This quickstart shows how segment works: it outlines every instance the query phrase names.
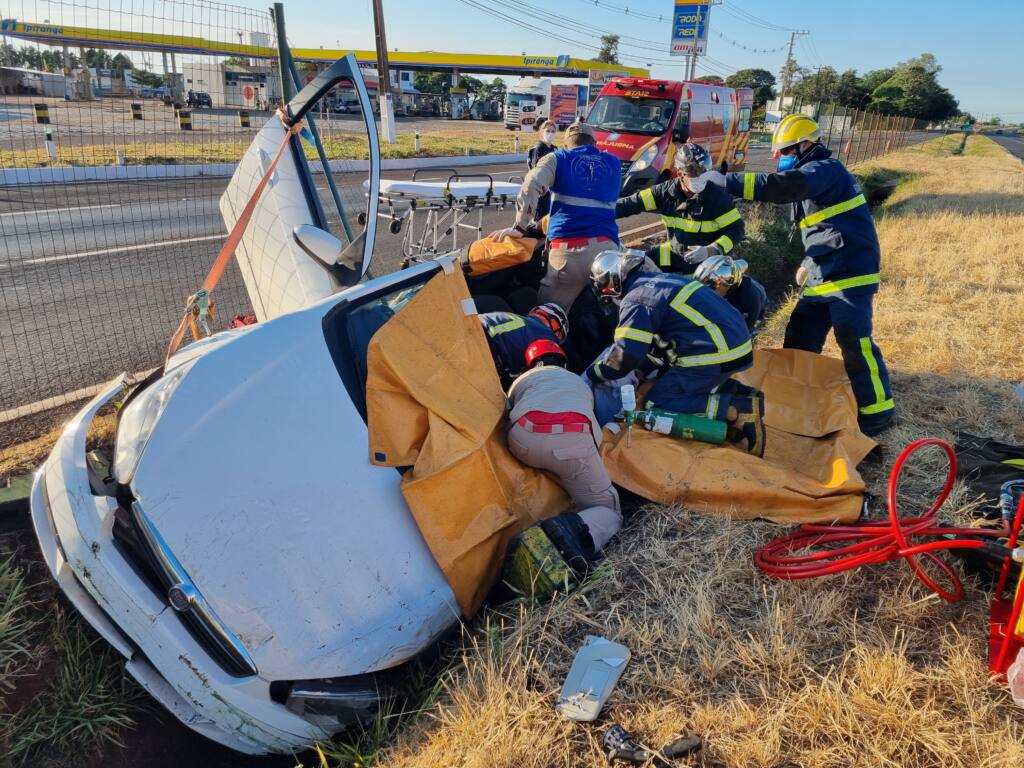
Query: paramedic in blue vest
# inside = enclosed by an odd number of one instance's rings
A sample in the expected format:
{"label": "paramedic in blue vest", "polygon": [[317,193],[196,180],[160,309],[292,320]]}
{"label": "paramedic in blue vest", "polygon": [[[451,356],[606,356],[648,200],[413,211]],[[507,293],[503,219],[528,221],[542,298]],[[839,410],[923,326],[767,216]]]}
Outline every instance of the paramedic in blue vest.
{"label": "paramedic in blue vest", "polygon": [[820,353],[830,329],[834,331],[859,409],[860,431],[872,436],[891,426],[896,415],[888,371],[879,349],[872,338],[872,302],[879,285],[880,247],[871,213],[858,182],[821,142],[818,124],[805,114],[794,114],[782,119],[772,137],[772,151],[779,159],[777,173],[730,173],[725,176],[726,191],[743,199],[792,204],[794,220],[799,225],[806,255],[797,278],[804,288],[786,329],[784,346]]}
{"label": "paramedic in blue vest", "polygon": [[665,272],[693,273],[695,267],[711,256],[729,254],[744,237],[744,224],[732,196],[721,187],[697,179],[712,168],[712,158],[704,147],[687,142],[677,148],[673,164],[679,175],[629,196],[620,198],[616,205],[616,217],[621,218],[645,212],[659,212],[668,234],[667,241],[646,251],[647,256]]}
{"label": "paramedic in blue vest", "polygon": [[536,306],[525,316],[507,312],[492,312],[479,314],[479,319],[500,377],[504,386],[526,369],[526,351],[535,341],[546,340],[559,344],[564,342],[568,333],[568,316],[557,304],[549,303]]}
{"label": "paramedic in blue vest", "polygon": [[618,319],[613,345],[586,370],[586,378],[594,385],[623,379],[635,371],[642,373],[663,362],[657,379],[646,395],[646,407],[656,407],[678,413],[696,415],[728,423],[728,438],[733,442],[745,441],[748,452],[763,457],[765,442],[763,393],[732,380],[729,375],[752,367],[752,342],[745,322],[736,309],[709,287],[684,275],[642,271],[646,259],[642,251],[605,251],[594,260],[591,273],[592,284],[602,300],[618,305]]}
{"label": "paramedic in blue vest", "polygon": [[618,247],[618,229],[615,212],[621,181],[621,163],[612,155],[597,148],[592,127],[583,123],[573,123],[565,132],[564,147],[544,157],[526,176],[517,200],[517,218],[513,227],[492,232],[490,237],[496,241],[506,237],[522,237],[527,228],[537,217],[538,200],[550,190],[551,202],[547,235],[549,242],[548,271],[540,284],[539,301],[557,303],[568,312],[579,293],[588,286],[590,267],[595,257],[604,250]]}

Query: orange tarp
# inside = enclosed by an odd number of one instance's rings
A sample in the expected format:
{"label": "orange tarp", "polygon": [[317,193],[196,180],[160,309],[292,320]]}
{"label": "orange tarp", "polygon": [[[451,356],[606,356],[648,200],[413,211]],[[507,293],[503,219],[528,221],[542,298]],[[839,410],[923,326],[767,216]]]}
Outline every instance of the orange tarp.
{"label": "orange tarp", "polygon": [[626,448],[625,432],[608,428],[602,454],[614,482],[654,502],[683,504],[699,512],[730,515],[743,518],[764,518],[783,523],[854,521],[860,513],[864,483],[856,468],[876,444],[857,429],[857,406],[841,361],[807,352],[788,350],[756,350],[753,368],[736,376],[742,382],[765,390],[767,436],[765,457],[757,458],[732,447],[669,438],[634,428],[632,447]]}
{"label": "orange tarp", "polygon": [[[367,401],[370,459],[380,466],[412,466],[403,477],[401,491],[429,547],[446,576],[465,615],[472,616],[497,578],[509,539],[534,522],[568,509],[571,504],[560,487],[544,474],[518,464],[505,444],[505,398],[460,269],[437,274],[373,336],[368,353]],[[763,518],[790,523],[855,519],[859,513],[864,484],[855,467],[875,445],[856,428],[856,406],[841,361],[793,350],[756,351],[754,367],[737,377],[766,391],[768,435],[765,459],[753,457],[735,448],[679,440],[635,429],[632,448],[625,447],[624,432],[607,429],[603,455],[614,482],[652,501],[685,504],[699,512]]]}
{"label": "orange tarp", "polygon": [[508,452],[505,441],[505,398],[477,315],[464,313],[470,296],[460,269],[434,276],[419,293],[375,334],[368,349],[367,403],[371,460],[387,466],[413,466],[403,477],[401,491],[430,549],[452,588],[465,615],[472,616],[497,578],[509,538],[533,523],[567,509],[571,504],[560,487],[542,473],[523,466]]}

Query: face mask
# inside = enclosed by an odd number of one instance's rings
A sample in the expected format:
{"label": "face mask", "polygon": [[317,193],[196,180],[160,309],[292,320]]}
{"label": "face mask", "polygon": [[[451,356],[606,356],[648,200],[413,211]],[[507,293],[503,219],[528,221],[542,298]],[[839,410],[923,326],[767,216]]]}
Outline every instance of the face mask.
{"label": "face mask", "polygon": [[799,159],[795,153],[790,155],[784,155],[780,157],[777,168],[779,172],[790,170],[796,167]]}
{"label": "face mask", "polygon": [[543,133],[543,140],[547,143],[553,143],[556,135],[555,132],[547,131]]}

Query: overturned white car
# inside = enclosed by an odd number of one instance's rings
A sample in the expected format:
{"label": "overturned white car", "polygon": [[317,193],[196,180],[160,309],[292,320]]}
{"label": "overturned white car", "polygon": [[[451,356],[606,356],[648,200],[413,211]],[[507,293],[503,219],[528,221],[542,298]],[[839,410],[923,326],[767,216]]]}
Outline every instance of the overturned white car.
{"label": "overturned white car", "polygon": [[[97,412],[122,396],[122,381],[112,381],[68,426],[36,478],[31,499],[34,524],[47,563],[65,593],[91,624],[126,658],[128,671],[186,725],[235,750],[252,753],[293,751],[373,713],[389,686],[388,672],[419,655],[460,617],[460,607],[399,493],[400,473],[368,462],[365,396],[366,352],[370,337],[444,263],[434,261],[376,280],[363,280],[373,248],[379,162],[372,116],[366,119],[371,161],[366,230],[347,245],[326,232],[327,224],[298,135],[292,137],[236,254],[261,324],[220,333],[185,347],[127,397],[121,410],[110,478],[99,477],[86,458],[86,431]],[[243,159],[220,205],[230,227],[288,130],[276,116],[264,127]],[[320,75],[288,105],[289,115],[298,120],[341,79],[354,82],[365,115],[373,115],[354,60],[349,56]]]}

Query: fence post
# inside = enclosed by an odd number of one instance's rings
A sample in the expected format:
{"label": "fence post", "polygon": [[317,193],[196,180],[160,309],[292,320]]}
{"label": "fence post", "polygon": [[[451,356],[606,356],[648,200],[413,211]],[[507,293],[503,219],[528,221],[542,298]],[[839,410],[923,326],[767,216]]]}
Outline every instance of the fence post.
{"label": "fence post", "polygon": [[879,128],[881,121],[881,116],[879,113],[875,113],[871,128],[871,135],[869,143],[868,154],[865,159],[868,160],[872,159],[876,156],[879,132]]}
{"label": "fence post", "polygon": [[192,131],[192,115],[191,110],[179,109],[177,113],[178,115],[179,128],[183,131]]}
{"label": "fence post", "polygon": [[[853,125],[854,129],[851,135],[851,151],[852,159],[849,164],[855,165],[861,149],[861,145],[863,141],[865,113],[857,109]],[[856,139],[856,149],[854,149],[854,142]]]}
{"label": "fence post", "polygon": [[[847,124],[850,118],[849,115],[849,109],[845,106],[843,109],[843,125],[840,137],[839,138],[839,145],[837,155],[838,159],[842,162],[844,158],[842,157],[845,146],[845,140]],[[848,162],[848,155],[847,157],[847,164]]]}
{"label": "fence post", "polygon": [[418,154],[421,150],[421,137],[419,131],[416,131],[414,135],[414,149]]}
{"label": "fence post", "polygon": [[140,121],[144,119],[143,117],[142,104],[140,103],[131,103],[130,107],[131,109],[132,119]]}
{"label": "fence post", "polygon": [[57,151],[53,136],[53,129],[48,126],[44,129],[45,133],[45,142],[48,158],[52,161],[57,159]]}
{"label": "fence post", "polygon": [[833,124],[837,104],[833,101],[831,112],[828,119],[828,133],[825,142],[825,146],[831,149],[831,141],[833,130]]}
{"label": "fence post", "polygon": [[36,103],[34,106],[34,110],[35,120],[37,124],[43,124],[45,125],[50,123],[50,119],[48,109],[48,105],[45,103]]}
{"label": "fence post", "polygon": [[241,128],[247,128],[251,127],[250,114],[247,110],[240,110],[238,113],[239,123]]}

